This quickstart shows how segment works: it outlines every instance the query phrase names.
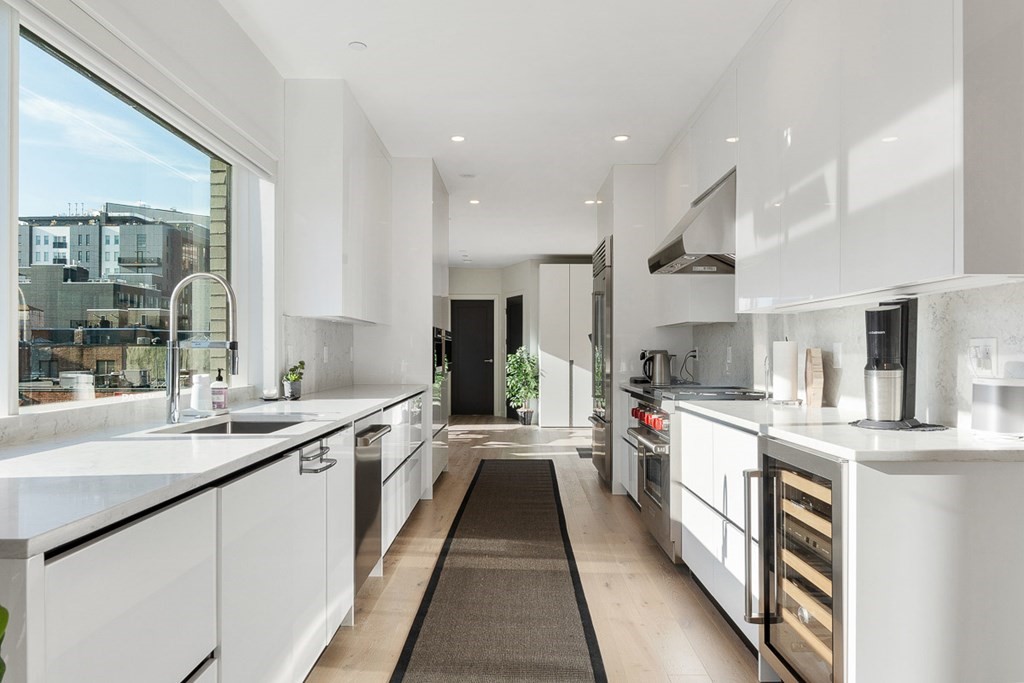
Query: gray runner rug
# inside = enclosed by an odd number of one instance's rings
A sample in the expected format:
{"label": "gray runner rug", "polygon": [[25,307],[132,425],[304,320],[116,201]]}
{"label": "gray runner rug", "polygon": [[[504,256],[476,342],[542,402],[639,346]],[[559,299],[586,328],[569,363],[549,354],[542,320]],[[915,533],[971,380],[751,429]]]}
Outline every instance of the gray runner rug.
{"label": "gray runner rug", "polygon": [[599,681],[607,679],[566,528],[552,460],[483,460],[455,517],[391,681]]}

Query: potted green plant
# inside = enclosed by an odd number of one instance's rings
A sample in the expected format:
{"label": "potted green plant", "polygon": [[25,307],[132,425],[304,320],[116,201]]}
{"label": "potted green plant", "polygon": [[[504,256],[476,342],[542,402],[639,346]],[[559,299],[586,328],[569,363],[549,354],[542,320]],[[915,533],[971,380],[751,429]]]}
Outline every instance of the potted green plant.
{"label": "potted green plant", "polygon": [[516,352],[507,356],[506,361],[506,394],[508,403],[517,411],[521,424],[527,425],[532,423],[533,410],[529,408],[529,401],[539,397],[539,370],[537,357],[529,352],[525,347],[520,347]]}
{"label": "potted green plant", "polygon": [[297,364],[290,367],[286,373],[282,378],[282,395],[285,400],[295,400],[300,398],[301,394],[301,381],[303,377],[305,366],[304,360],[300,360]]}

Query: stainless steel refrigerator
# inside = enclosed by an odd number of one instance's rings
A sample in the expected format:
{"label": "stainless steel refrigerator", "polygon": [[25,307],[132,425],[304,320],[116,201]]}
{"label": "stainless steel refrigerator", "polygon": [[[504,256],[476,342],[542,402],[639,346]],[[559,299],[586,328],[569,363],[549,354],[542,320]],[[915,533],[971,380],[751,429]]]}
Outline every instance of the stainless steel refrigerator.
{"label": "stainless steel refrigerator", "polygon": [[593,412],[589,419],[592,426],[592,460],[606,486],[610,487],[612,476],[612,385],[612,271],[611,263],[612,238],[608,237],[599,244],[593,255],[593,271],[592,330],[591,339],[593,354]]}

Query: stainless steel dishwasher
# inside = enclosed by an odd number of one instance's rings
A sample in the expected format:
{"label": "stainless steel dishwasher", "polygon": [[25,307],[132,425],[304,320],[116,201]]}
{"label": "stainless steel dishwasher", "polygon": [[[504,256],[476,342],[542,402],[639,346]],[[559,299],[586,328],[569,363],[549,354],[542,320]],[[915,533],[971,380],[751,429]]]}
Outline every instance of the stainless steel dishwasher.
{"label": "stainless steel dishwasher", "polygon": [[355,471],[355,590],[356,594],[381,558],[382,542],[381,487],[382,467],[382,437],[391,431],[390,425],[372,424],[369,419],[356,424]]}

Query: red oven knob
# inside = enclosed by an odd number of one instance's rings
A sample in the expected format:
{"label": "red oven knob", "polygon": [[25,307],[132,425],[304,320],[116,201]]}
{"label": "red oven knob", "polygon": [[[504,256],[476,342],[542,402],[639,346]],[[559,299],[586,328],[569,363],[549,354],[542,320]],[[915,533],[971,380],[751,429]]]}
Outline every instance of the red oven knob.
{"label": "red oven knob", "polygon": [[660,417],[656,417],[652,419],[652,423],[653,428],[660,431],[664,428],[664,419]]}

